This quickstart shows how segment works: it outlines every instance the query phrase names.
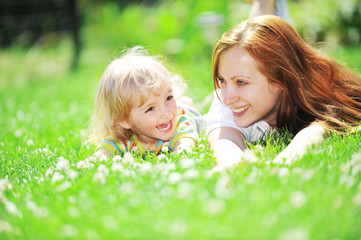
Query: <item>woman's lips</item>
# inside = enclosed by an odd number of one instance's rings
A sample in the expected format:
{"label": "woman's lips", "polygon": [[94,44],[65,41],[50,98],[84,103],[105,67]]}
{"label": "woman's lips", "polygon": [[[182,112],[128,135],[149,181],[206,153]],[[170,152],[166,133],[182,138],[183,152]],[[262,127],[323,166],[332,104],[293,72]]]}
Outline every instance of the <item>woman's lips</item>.
{"label": "woman's lips", "polygon": [[246,106],[245,106],[238,108],[231,108],[234,117],[240,117],[244,115],[249,108],[250,106],[248,105]]}

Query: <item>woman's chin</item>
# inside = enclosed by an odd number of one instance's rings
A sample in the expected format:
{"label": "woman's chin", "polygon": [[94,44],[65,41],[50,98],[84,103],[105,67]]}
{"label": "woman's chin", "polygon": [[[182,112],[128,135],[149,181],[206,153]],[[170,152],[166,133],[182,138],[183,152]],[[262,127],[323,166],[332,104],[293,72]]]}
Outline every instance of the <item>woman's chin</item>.
{"label": "woman's chin", "polygon": [[235,118],[234,120],[237,125],[238,126],[244,128],[246,128],[253,124],[253,122],[251,123],[247,121],[239,119],[237,119]]}

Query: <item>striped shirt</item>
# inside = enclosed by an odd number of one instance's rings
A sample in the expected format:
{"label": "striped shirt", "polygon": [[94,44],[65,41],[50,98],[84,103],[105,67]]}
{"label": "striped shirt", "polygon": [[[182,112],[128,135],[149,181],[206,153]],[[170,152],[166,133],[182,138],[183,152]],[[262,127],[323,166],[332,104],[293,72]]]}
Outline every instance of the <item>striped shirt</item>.
{"label": "striped shirt", "polygon": [[[183,108],[178,106],[177,120],[175,127],[175,134],[170,140],[166,141],[158,140],[157,148],[153,153],[157,154],[157,155],[161,152],[165,152],[169,151],[173,152],[176,142],[183,138],[190,138],[197,142],[198,136],[197,127],[194,119],[192,115],[187,111]],[[134,133],[129,140],[125,141],[118,141],[111,139],[106,139],[101,142],[97,149],[104,149],[110,151],[114,155],[119,155],[124,152],[133,152],[137,151],[143,153],[147,152],[145,151]]]}

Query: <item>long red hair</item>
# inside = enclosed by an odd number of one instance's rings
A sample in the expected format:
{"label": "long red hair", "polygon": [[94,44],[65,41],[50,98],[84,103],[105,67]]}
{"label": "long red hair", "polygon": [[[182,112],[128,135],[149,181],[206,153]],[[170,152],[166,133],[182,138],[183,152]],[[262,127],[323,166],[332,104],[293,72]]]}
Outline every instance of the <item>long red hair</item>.
{"label": "long red hair", "polygon": [[333,132],[342,133],[355,130],[361,120],[361,78],[335,61],[323,55],[305,43],[296,31],[286,21],[279,17],[271,15],[265,15],[246,20],[222,36],[215,48],[212,60],[213,78],[215,89],[220,88],[218,78],[218,68],[220,55],[228,49],[237,45],[248,52],[256,61],[260,72],[265,76],[271,84],[275,84],[282,89],[280,104],[277,113],[277,128],[286,128],[294,133],[313,123],[321,124]]}

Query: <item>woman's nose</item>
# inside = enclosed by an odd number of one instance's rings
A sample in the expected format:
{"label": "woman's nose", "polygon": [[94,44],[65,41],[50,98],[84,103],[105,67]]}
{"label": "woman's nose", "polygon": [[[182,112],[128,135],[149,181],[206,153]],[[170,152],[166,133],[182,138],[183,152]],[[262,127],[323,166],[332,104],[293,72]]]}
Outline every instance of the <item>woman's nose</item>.
{"label": "woman's nose", "polygon": [[235,90],[230,86],[225,87],[227,88],[222,88],[221,90],[222,96],[223,100],[222,98],[223,103],[229,106],[233,104],[236,100],[238,96],[237,95]]}

